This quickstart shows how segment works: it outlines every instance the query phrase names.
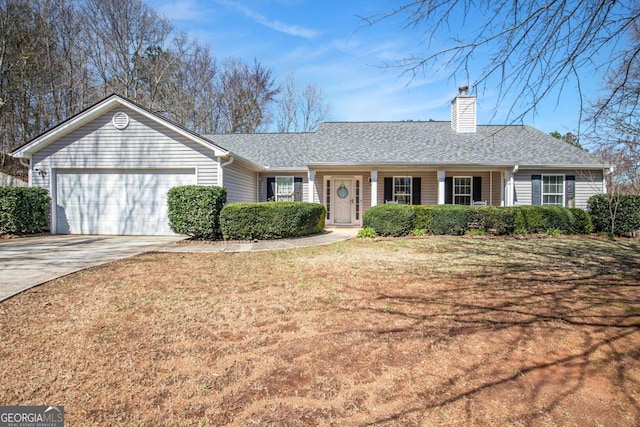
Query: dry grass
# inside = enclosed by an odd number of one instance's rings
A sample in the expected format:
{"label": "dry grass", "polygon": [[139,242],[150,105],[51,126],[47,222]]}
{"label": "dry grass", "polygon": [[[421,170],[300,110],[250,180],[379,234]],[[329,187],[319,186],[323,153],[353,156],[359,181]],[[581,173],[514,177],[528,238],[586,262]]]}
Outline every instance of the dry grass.
{"label": "dry grass", "polygon": [[640,246],[637,242],[578,239],[500,239],[428,238],[385,241],[353,241],[330,246],[279,252],[232,254],[148,254],[61,278],[0,304],[0,404],[64,404],[67,425],[400,425],[627,426],[640,424]]}

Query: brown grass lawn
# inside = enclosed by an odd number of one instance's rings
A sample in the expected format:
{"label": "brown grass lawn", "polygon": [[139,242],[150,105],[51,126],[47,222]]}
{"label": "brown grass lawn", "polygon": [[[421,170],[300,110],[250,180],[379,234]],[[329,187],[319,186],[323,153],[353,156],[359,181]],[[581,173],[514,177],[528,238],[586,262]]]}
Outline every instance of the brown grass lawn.
{"label": "brown grass lawn", "polygon": [[0,405],[65,405],[66,425],[179,426],[257,425],[516,426],[640,426],[640,243],[578,238],[479,239],[431,238],[379,241],[356,240],[330,246],[275,252],[232,254],[148,254],[67,276],[0,303]]}

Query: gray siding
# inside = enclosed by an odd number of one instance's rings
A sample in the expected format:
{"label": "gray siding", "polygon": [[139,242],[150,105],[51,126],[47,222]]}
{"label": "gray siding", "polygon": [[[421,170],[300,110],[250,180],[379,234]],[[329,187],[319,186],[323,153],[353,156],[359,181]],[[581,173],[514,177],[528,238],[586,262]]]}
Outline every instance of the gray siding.
{"label": "gray siding", "polygon": [[237,159],[233,163],[223,168],[223,184],[227,191],[227,202],[254,202],[258,201],[257,192],[258,194],[257,183],[257,173],[249,168],[245,163]]}
{"label": "gray siding", "polygon": [[[218,161],[213,151],[127,108],[117,107],[68,134],[41,150],[33,156],[33,167],[47,171],[51,168],[178,168],[191,167],[197,169],[197,183],[201,185],[218,185]],[[117,111],[124,111],[130,116],[130,122],[127,128],[123,130],[116,129],[111,122],[113,115]],[[43,178],[37,173],[33,173],[33,186],[49,188],[49,172]]]}
{"label": "gray siding", "polygon": [[575,176],[575,207],[583,209],[586,209],[588,200],[591,196],[602,192],[602,171],[590,171],[563,170],[559,171],[521,171],[514,176],[515,196],[514,205],[518,206],[525,205],[531,205],[531,175],[571,175]]}

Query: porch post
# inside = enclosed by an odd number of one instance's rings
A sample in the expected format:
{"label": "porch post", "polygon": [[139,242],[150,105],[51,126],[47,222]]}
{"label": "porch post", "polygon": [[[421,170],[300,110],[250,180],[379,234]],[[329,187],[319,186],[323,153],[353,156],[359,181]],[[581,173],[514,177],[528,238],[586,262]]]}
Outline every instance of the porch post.
{"label": "porch post", "polygon": [[513,206],[514,204],[514,174],[510,171],[506,173],[507,178],[506,183],[507,187],[506,191],[506,195],[505,206]]}
{"label": "porch post", "polygon": [[308,197],[307,201],[310,203],[314,203],[314,196],[315,184],[314,186],[315,171],[313,170],[308,170]]}
{"label": "porch post", "polygon": [[377,190],[378,174],[377,170],[372,170],[371,173],[371,206],[375,206],[378,204],[377,199]]}
{"label": "porch post", "polygon": [[444,205],[445,203],[445,183],[446,171],[444,170],[438,170],[437,173],[438,182],[438,186],[437,201],[438,205]]}

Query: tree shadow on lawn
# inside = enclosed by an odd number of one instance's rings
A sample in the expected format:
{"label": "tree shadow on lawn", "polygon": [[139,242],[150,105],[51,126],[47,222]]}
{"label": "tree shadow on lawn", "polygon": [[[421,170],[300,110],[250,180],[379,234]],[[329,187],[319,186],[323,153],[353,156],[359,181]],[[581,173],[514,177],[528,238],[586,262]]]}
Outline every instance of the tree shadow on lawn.
{"label": "tree shadow on lawn", "polygon": [[[479,403],[498,402],[513,411],[508,422],[527,425],[553,424],[572,425],[633,425],[640,419],[640,376],[639,372],[640,301],[638,294],[640,265],[637,242],[587,242],[569,239],[565,244],[530,242],[531,259],[514,254],[512,263],[502,262],[500,267],[486,260],[474,264],[471,273],[461,273],[446,277],[422,264],[409,263],[404,281],[412,286],[399,286],[396,292],[378,292],[371,307],[358,308],[387,318],[378,329],[359,329],[360,333],[391,337],[395,341],[421,336],[427,340],[429,350],[446,347],[457,364],[448,365],[442,356],[435,356],[445,372],[450,368],[455,375],[443,375],[442,381],[418,393],[418,404],[375,418],[369,425],[390,425],[434,422],[433,413],[446,413],[456,406],[465,405],[466,418],[455,420],[470,424],[490,422],[491,417],[486,408],[477,408]],[[504,249],[475,243],[468,247],[479,260],[503,255]],[[464,243],[452,259],[463,260]]]}

